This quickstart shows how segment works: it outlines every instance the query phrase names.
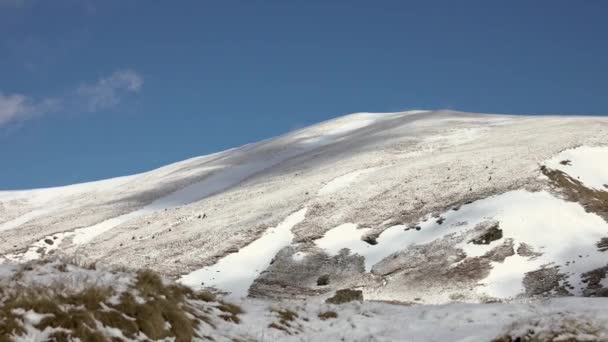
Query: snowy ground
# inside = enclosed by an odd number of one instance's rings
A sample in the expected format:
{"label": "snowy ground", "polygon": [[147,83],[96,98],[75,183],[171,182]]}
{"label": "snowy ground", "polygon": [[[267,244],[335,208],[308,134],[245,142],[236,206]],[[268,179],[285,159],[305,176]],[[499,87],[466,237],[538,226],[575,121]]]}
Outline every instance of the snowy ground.
{"label": "snowy ground", "polygon": [[[366,299],[427,303],[502,300],[541,295],[584,294],[588,286],[605,286],[605,255],[597,246],[608,234],[607,222],[586,206],[562,196],[539,171],[541,166],[561,171],[601,194],[608,180],[608,118],[586,117],[484,115],[446,111],[412,111],[382,114],[359,113],[332,120],[254,144],[178,163],[138,175],[53,189],[0,192],[0,259],[19,262],[57,255],[73,255],[105,265],[154,269],[194,287],[211,286],[240,298],[253,288],[257,297],[325,296],[342,287],[362,288]],[[471,243],[489,230],[492,222],[497,222],[501,237],[486,243]],[[329,284],[319,285],[318,278],[329,274]],[[538,277],[552,280],[538,283]]]}
{"label": "snowy ground", "polygon": [[[456,303],[445,305],[402,305],[377,302],[350,302],[338,305],[325,303],[321,299],[272,301],[253,299],[238,300],[227,303],[220,298],[199,297],[189,294],[180,307],[202,318],[195,326],[192,341],[362,341],[488,341],[507,337],[512,339],[536,337],[538,341],[605,341],[608,337],[608,298],[565,298],[504,304],[474,304]],[[0,339],[8,341],[46,341],[52,338],[54,333],[62,333],[74,337],[83,331],[92,331],[106,338],[124,341],[148,341],[156,330],[149,326],[122,304],[126,295],[134,296],[136,304],[143,308],[159,299],[156,293],[174,285],[167,279],[156,285],[151,282],[140,283],[141,275],[127,272],[85,268],[57,261],[49,263],[22,265],[6,264],[0,266],[0,283],[3,289],[0,299],[11,302],[10,313],[0,321]],[[60,306],[38,305],[33,298],[15,301],[13,295],[24,289],[35,289],[39,293],[49,293],[51,298],[69,302]],[[164,323],[166,337],[153,340],[173,341],[177,333],[169,322],[176,322],[169,317]],[[104,295],[82,296],[88,289],[111,289]],[[61,312],[77,312],[77,316],[54,319]],[[126,322],[136,322],[142,329],[134,332]],[[5,325],[7,320],[16,321],[16,325]],[[85,305],[79,305],[80,298],[86,299]],[[78,323],[78,329],[72,329],[74,321]],[[121,316],[106,316],[109,312]]]}

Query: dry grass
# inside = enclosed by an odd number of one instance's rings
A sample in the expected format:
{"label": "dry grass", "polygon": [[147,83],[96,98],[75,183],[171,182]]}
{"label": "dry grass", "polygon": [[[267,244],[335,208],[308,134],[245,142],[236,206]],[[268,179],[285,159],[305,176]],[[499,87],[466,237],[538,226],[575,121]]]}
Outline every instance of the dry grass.
{"label": "dry grass", "polygon": [[294,333],[298,333],[301,329],[299,329],[299,325],[295,322],[299,315],[295,312],[291,310],[287,309],[280,309],[278,310],[272,310],[279,316],[279,320],[270,324],[269,327],[270,328],[281,330],[291,335]]}
{"label": "dry grass", "polygon": [[293,321],[297,318],[299,317],[297,313],[288,309],[284,309],[282,310],[274,311],[279,315],[280,319],[280,322],[283,324]]}
{"label": "dry grass", "polygon": [[363,295],[361,290],[342,289],[337,291],[334,296],[327,299],[326,302],[333,304],[340,304],[349,302],[354,301],[363,301]]}
{"label": "dry grass", "polygon": [[604,341],[601,334],[602,326],[592,321],[583,318],[573,317],[569,317],[565,314],[560,314],[556,316],[543,317],[535,319],[527,319],[515,322],[508,327],[506,332],[492,340],[492,342],[525,342],[566,341]]}
{"label": "dry grass", "polygon": [[318,314],[318,317],[322,320],[334,319],[338,317],[337,313],[334,311],[325,311]]}
{"label": "dry grass", "polygon": [[230,321],[236,323],[240,323],[240,318],[237,316],[242,313],[243,313],[242,309],[238,306],[237,305],[221,301],[219,306],[217,308],[224,313],[219,316],[222,318],[227,321]]}
{"label": "dry grass", "polygon": [[[119,329],[126,338],[134,338],[141,333],[153,340],[171,338],[178,342],[187,342],[202,337],[197,335],[197,329],[204,321],[213,327],[208,313],[212,311],[211,307],[216,306],[222,313],[221,318],[236,323],[240,321],[238,315],[242,313],[241,307],[225,302],[217,302],[215,295],[205,292],[196,292],[187,287],[171,283],[164,283],[159,275],[146,269],[135,274],[134,283],[127,291],[120,293],[109,287],[87,287],[83,290],[66,292],[64,287],[59,284],[41,288],[16,287],[9,290],[0,288],[0,296],[3,300],[0,309],[0,341],[10,341],[12,336],[24,335],[23,319],[19,310],[30,311],[49,315],[34,326],[41,331],[48,327],[65,329],[50,336],[55,341],[71,341],[77,338],[83,341],[112,341],[97,330],[99,322],[105,326]],[[15,275],[21,278],[26,271],[34,269],[35,265],[26,265]],[[67,272],[66,263],[59,263],[56,269],[60,272]]]}

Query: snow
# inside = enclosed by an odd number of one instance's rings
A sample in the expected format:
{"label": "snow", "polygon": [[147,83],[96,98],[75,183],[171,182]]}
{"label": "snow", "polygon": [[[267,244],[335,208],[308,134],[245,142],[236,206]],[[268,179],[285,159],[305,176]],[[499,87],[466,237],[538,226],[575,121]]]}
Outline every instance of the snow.
{"label": "snow", "polygon": [[6,230],[16,228],[34,219],[44,215],[52,211],[53,210],[47,209],[35,209],[12,220],[4,223],[0,223],[0,232]]}
{"label": "snow", "polygon": [[348,223],[334,228],[328,231],[322,238],[315,240],[316,245],[320,248],[324,249],[329,255],[335,255],[344,248],[348,248],[353,253],[361,255],[366,257],[366,265],[368,265],[368,261],[370,258],[370,251],[374,247],[360,239],[370,229],[358,229],[356,224]]}
{"label": "snow", "polygon": [[377,168],[368,168],[370,169],[357,170],[336,178],[332,180],[322,187],[319,191],[319,195],[325,195],[334,193],[348,186],[361,176],[366,174],[377,170]]}
{"label": "snow", "polygon": [[321,238],[315,241],[316,245],[334,256],[343,248],[349,248],[351,252],[364,256],[366,269],[368,273],[374,265],[391,254],[405,249],[409,246],[426,244],[449,233],[463,233],[488,220],[498,221],[503,232],[503,238],[488,245],[477,245],[467,242],[457,245],[470,257],[481,256],[508,238],[512,238],[516,244],[525,242],[536,251],[542,251],[542,256],[534,258],[525,258],[518,255],[507,257],[503,263],[494,263],[489,276],[481,282],[479,292],[498,298],[506,299],[514,297],[523,291],[522,281],[525,273],[539,268],[543,265],[555,263],[561,266],[561,271],[567,274],[569,282],[575,287],[574,294],[581,295],[580,274],[604,266],[606,262],[605,255],[597,251],[595,244],[603,237],[608,236],[608,223],[595,214],[586,212],[580,204],[566,201],[543,191],[533,193],[523,190],[517,190],[484,199],[461,207],[458,211],[450,210],[440,215],[446,220],[440,225],[436,219],[428,219],[419,224],[420,230],[412,229],[404,231],[404,225],[396,225],[385,230],[377,239],[377,245],[370,245],[360,239],[370,229],[358,229],[356,224],[343,224],[329,231]]}
{"label": "snow", "polygon": [[47,317],[52,316],[52,314],[41,314],[37,313],[32,310],[28,310],[28,311],[24,313],[20,313],[23,315],[26,324],[36,325],[40,323],[43,319]]}
{"label": "snow", "polygon": [[246,297],[249,288],[258,275],[269,266],[272,259],[281,249],[291,244],[293,237],[291,229],[305,218],[307,208],[303,208],[289,216],[275,228],[268,229],[261,237],[240,250],[221,259],[214,265],[197,270],[180,278],[181,283],[196,289],[204,287],[214,287],[230,293],[230,297]]}
{"label": "snow", "polygon": [[344,224],[330,230],[321,238],[315,241],[317,246],[327,251],[330,255],[334,255],[344,248],[348,248],[351,252],[365,257],[365,269],[369,272],[374,265],[388,256],[394,253],[402,250],[413,244],[422,244],[430,242],[444,235],[445,231],[441,230],[431,219],[420,223],[421,230],[411,229],[405,231],[405,225],[396,225],[388,228],[376,239],[377,245],[372,245],[362,240],[363,236],[371,230],[368,228],[358,229],[356,224]]}
{"label": "snow", "polygon": [[292,259],[297,262],[299,262],[305,259],[308,254],[304,252],[297,252],[292,255]]}
{"label": "snow", "polygon": [[608,147],[604,146],[600,147],[581,146],[573,149],[567,149],[545,163],[548,168],[560,170],[566,173],[572,177],[581,181],[585,186],[600,190],[608,191],[608,161]]}
{"label": "snow", "polygon": [[[319,263],[318,250],[309,246],[309,240],[324,236],[315,243],[333,254],[345,247],[364,256],[367,271],[389,256],[413,245],[422,245],[444,237],[450,232],[460,234],[482,221],[498,220],[507,238],[515,239],[515,248],[524,241],[544,255],[535,259],[515,256],[494,264],[490,276],[479,283],[478,292],[503,298],[521,292],[522,274],[547,264],[560,266],[575,287],[574,292],[580,293],[577,275],[601,264],[595,245],[605,226],[603,222],[573,203],[568,204],[545,193],[504,195],[514,189],[553,190],[538,175],[541,162],[555,157],[555,165],[587,184],[601,185],[605,156],[597,145],[608,141],[605,118],[484,115],[446,111],[412,111],[386,114],[360,113],[324,122],[274,138],[208,156],[195,158],[131,177],[59,188],[0,193],[0,260],[24,261],[61,255],[118,266],[148,267],[173,276],[190,272],[188,265],[204,265],[225,256],[225,251],[234,250],[233,239],[221,239],[225,236],[238,237],[241,246],[259,238],[251,233],[252,227],[273,226],[301,208],[310,208],[307,216],[293,232],[296,254],[281,253],[276,257],[290,257],[297,268]],[[377,298],[411,299],[390,284],[398,275],[381,278],[389,285],[376,288],[364,284],[362,289],[377,292]],[[429,215],[470,199],[483,199],[461,208],[460,212],[444,211],[446,220],[441,226]],[[500,244],[501,240],[487,245],[461,244],[469,257],[481,256]],[[370,245],[360,239],[367,234],[379,232],[388,226],[377,239],[378,245]],[[521,205],[500,210],[493,206],[501,206],[496,194],[508,202],[521,201]],[[424,217],[418,230],[397,224],[405,221],[409,223]],[[559,165],[562,158],[570,158],[572,165]],[[304,284],[303,292],[316,287]],[[396,257],[393,264],[407,263]],[[202,213],[208,216],[204,219],[196,219]],[[43,240],[51,238],[52,246]]]}
{"label": "snow", "polygon": [[[582,298],[568,297],[562,298],[514,303],[425,305],[398,305],[380,302],[354,302],[338,305],[324,303],[321,298],[275,301],[248,298],[227,300],[221,297],[217,302],[187,301],[188,308],[205,313],[205,321],[196,327],[199,337],[192,341],[212,339],[219,342],[241,340],[301,342],[308,341],[464,341],[489,341],[505,334],[515,339],[533,331],[540,340],[559,340],[602,341],[608,339],[608,298]],[[47,341],[55,331],[70,332],[61,328],[49,327],[42,330],[36,326],[48,315],[17,307],[12,311],[16,316],[21,316],[25,332],[19,336],[13,336],[13,340],[21,342]],[[35,288],[38,284],[29,282],[32,274],[46,275],[56,279],[60,277],[75,278],[69,273],[94,272],[103,279],[114,277],[109,271],[107,277],[98,271],[86,270],[71,266],[64,272],[57,271],[54,265],[33,264],[34,269],[24,271],[26,284]],[[115,338],[127,341],[138,341],[148,339],[140,331],[134,339],[125,338],[125,332],[111,325],[104,325],[95,320],[94,330],[108,338]],[[226,301],[242,308],[238,324],[221,319],[217,305]],[[293,318],[282,322],[278,311],[288,311],[294,313]],[[337,317],[324,320],[318,314],[333,310]],[[65,295],[69,295],[73,288],[57,286],[58,291],[66,290]],[[115,284],[103,282],[100,286],[108,285],[117,290]],[[272,328],[271,324],[282,326],[283,330]],[[87,286],[97,285],[89,278]],[[104,309],[111,310],[103,303],[99,303]],[[11,286],[22,286],[12,282]],[[171,326],[164,322],[166,328]],[[167,341],[174,339],[168,336]],[[134,274],[126,275],[132,278]]]}
{"label": "snow", "polygon": [[78,194],[84,192],[96,191],[106,189],[109,187],[116,187],[121,186],[135,179],[141,175],[128,175],[130,176],[125,176],[90,182],[75,184],[64,186],[25,190],[0,191],[0,201],[20,199],[24,199],[31,203],[38,204],[43,204],[61,197],[65,197]]}
{"label": "snow", "polygon": [[[491,341],[504,333],[515,337],[533,330],[540,336],[557,332],[562,336],[569,335],[583,341],[585,337],[592,337],[591,341],[600,341],[607,338],[608,315],[605,309],[608,300],[603,298],[563,298],[536,302],[512,304],[472,304],[420,305],[406,306],[374,302],[352,303],[336,306],[313,301],[301,302],[287,301],[271,305],[264,301],[250,300],[238,303],[245,309],[241,324],[228,326],[224,325],[212,336],[219,341],[229,341],[231,337],[240,336],[256,340],[297,342],[312,341],[452,341],[464,342]],[[288,309],[299,316],[285,328],[292,329],[291,333],[267,327],[271,323],[280,321],[274,311]],[[330,310],[338,313],[335,319],[322,320],[318,318],[318,313]]]}
{"label": "snow", "polygon": [[[291,147],[262,159],[251,159],[241,164],[221,167],[215,166],[201,170],[204,171],[214,171],[210,176],[199,182],[187,186],[164,197],[158,199],[146,206],[130,213],[109,219],[92,226],[75,230],[72,242],[76,245],[82,245],[90,242],[98,236],[124,223],[164,209],[170,209],[189,204],[200,200],[229,188],[264,170],[268,169],[288,159],[324,145],[331,143],[339,136],[364,127],[382,119],[379,114],[362,114],[353,115],[337,120],[318,125],[316,128],[303,130],[303,133],[295,133],[287,136],[286,140],[292,142],[304,138],[308,139],[306,144]],[[312,139],[317,139],[313,143]]]}
{"label": "snow", "polygon": [[503,263],[496,262],[492,262],[492,269],[488,277],[483,280],[485,284],[484,292],[490,296],[496,298],[513,298],[524,291],[522,282],[524,274],[535,270],[541,265],[536,262],[532,262],[526,257],[516,254],[506,258]]}

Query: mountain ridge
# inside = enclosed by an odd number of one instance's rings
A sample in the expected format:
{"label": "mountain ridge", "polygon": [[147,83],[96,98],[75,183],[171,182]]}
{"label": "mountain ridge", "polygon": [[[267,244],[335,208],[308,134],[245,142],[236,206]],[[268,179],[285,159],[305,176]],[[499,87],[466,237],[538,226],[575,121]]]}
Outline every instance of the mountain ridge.
{"label": "mountain ridge", "polygon": [[[113,266],[150,267],[170,277],[179,278],[195,271],[211,267],[281,227],[286,217],[307,208],[304,218],[288,228],[294,237],[268,258],[246,281],[252,283],[248,293],[260,297],[323,295],[338,287],[360,287],[367,298],[408,302],[414,299],[399,292],[400,284],[393,271],[387,272],[364,264],[373,256],[365,256],[368,243],[357,247],[362,240],[385,244],[384,233],[400,239],[399,229],[431,231],[448,226],[463,238],[480,230],[472,226],[470,232],[461,232],[457,222],[434,223],[454,208],[469,207],[473,203],[519,190],[535,193],[546,191],[559,199],[560,195],[540,168],[561,153],[579,148],[601,148],[608,140],[608,119],[589,116],[525,116],[492,114],[488,115],[449,111],[412,111],[393,113],[355,113],[258,142],[205,156],[197,157],[136,175],[52,189],[0,193],[0,259],[20,261],[63,255],[77,255],[83,259]],[[449,272],[463,262],[446,260],[459,255],[467,248],[455,246],[460,242],[438,234],[430,243],[450,249],[454,255],[427,256],[443,265],[428,272]],[[494,260],[464,256],[480,265],[461,271],[480,273],[465,281],[473,288],[481,288],[479,276],[499,267],[501,257],[493,256]],[[391,268],[401,274],[414,255],[419,255],[421,240],[405,240],[401,249],[395,249],[400,266]],[[421,297],[423,302],[450,302],[451,291],[434,289],[445,294],[438,300],[435,292]],[[333,255],[327,252],[332,243],[349,248],[353,253]],[[317,286],[317,279],[325,274],[337,274],[328,286]],[[326,236],[343,225],[342,241],[335,242]],[[477,302],[484,298],[474,290],[463,295],[467,301]],[[210,285],[224,280],[196,279],[191,286]],[[386,268],[390,253],[375,261]],[[513,241],[511,248],[517,250],[523,244]],[[509,242],[500,244],[509,255]],[[309,275],[303,277],[293,276],[298,272]],[[504,255],[502,262],[513,256]]]}

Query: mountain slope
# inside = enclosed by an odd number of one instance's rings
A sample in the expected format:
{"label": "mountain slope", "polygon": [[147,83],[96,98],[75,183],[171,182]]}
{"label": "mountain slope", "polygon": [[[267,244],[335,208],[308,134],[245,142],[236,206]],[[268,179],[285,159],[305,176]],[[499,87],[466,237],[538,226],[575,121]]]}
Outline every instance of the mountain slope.
{"label": "mountain slope", "polygon": [[608,228],[606,211],[608,172],[608,119],[600,117],[487,115],[446,111],[414,111],[383,114],[355,114],[332,120],[265,141],[182,162],[134,176],[52,189],[0,192],[0,254],[5,260],[21,261],[66,254],[107,265],[152,268],[196,288],[211,287],[239,296],[247,294],[259,297],[288,298],[331,294],[335,289],[351,287],[363,289],[365,299],[423,303],[496,301],[547,295],[596,295],[604,293]]}

